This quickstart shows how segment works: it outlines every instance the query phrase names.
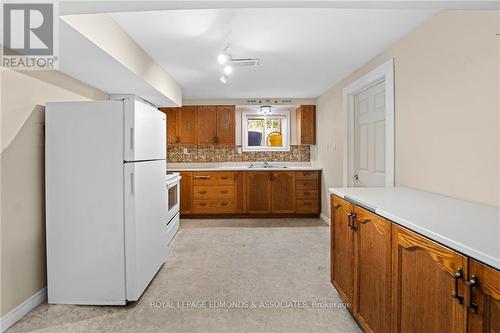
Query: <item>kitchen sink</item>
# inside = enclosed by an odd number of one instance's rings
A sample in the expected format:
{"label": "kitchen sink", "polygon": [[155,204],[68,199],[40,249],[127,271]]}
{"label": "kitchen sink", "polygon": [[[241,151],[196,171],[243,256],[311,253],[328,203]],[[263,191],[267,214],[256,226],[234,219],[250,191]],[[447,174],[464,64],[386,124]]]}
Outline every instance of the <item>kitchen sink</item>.
{"label": "kitchen sink", "polygon": [[282,168],[284,169],[289,167],[285,166],[282,166],[267,164],[252,164],[247,167],[249,168],[254,168],[258,169],[265,168],[263,169],[270,168]]}

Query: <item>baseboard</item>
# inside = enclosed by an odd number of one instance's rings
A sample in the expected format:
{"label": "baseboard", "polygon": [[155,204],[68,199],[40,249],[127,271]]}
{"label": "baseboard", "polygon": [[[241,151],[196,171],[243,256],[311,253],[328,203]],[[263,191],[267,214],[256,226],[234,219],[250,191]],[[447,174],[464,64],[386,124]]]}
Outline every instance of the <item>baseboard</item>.
{"label": "baseboard", "polygon": [[326,223],[326,224],[330,225],[330,218],[326,215],[322,213],[320,215],[320,219]]}
{"label": "baseboard", "polygon": [[0,324],[1,332],[4,332],[10,327],[22,318],[39,305],[43,303],[47,298],[47,291],[46,287],[45,287],[17,306],[2,317],[0,319]]}

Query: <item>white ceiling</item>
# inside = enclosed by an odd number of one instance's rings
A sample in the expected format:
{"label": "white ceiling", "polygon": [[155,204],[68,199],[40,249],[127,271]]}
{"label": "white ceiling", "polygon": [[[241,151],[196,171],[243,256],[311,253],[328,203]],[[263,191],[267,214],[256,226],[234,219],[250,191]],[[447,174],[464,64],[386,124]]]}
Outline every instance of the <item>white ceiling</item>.
{"label": "white ceiling", "polygon": [[[113,17],[136,42],[147,52],[182,86],[184,99],[202,99],[268,97],[312,98],[317,96],[402,37],[415,29],[434,14],[437,10],[361,9],[312,8],[301,9],[291,8],[269,9],[206,9],[113,13]],[[232,57],[256,57],[261,59],[260,67],[236,67],[228,83],[224,85],[218,79],[221,69],[215,58],[226,45],[230,46]]]}

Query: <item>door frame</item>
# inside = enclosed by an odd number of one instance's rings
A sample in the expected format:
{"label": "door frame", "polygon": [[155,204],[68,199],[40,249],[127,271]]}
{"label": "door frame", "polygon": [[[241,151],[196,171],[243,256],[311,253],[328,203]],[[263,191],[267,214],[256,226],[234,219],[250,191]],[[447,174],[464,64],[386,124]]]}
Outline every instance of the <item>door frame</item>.
{"label": "door frame", "polygon": [[343,106],[346,125],[344,138],[343,161],[343,187],[353,187],[352,177],[354,161],[354,124],[354,96],[363,91],[382,81],[385,82],[385,181],[385,187],[394,187],[395,143],[394,112],[395,107],[394,98],[394,58],[377,67],[355,81],[343,88]]}

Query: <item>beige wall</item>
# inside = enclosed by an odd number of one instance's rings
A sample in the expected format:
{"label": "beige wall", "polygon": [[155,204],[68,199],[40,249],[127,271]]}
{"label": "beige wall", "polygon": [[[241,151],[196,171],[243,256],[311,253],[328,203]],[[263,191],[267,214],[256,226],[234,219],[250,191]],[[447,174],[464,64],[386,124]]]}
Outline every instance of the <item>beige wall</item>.
{"label": "beige wall", "polygon": [[22,73],[2,69],[1,76],[1,200],[1,220],[0,224],[1,236],[1,290],[0,316],[4,315],[19,304],[46,286],[45,238],[44,191],[44,103],[50,101],[107,99],[108,95],[60,73],[47,71]]}
{"label": "beige wall", "polygon": [[327,188],[342,186],[342,148],[344,143],[345,123],[342,106],[342,88],[389,59],[394,57],[395,67],[395,185],[407,186],[459,198],[492,205],[498,205],[498,180],[499,128],[497,108],[498,98],[497,68],[499,61],[496,42],[498,11],[446,11],[438,14],[412,33],[405,37],[321,95],[317,101],[317,125],[319,145],[311,151],[313,164],[324,167],[323,215],[329,215]]}

